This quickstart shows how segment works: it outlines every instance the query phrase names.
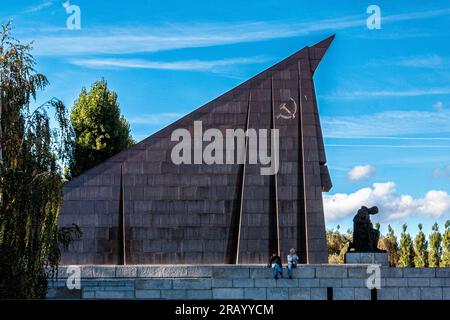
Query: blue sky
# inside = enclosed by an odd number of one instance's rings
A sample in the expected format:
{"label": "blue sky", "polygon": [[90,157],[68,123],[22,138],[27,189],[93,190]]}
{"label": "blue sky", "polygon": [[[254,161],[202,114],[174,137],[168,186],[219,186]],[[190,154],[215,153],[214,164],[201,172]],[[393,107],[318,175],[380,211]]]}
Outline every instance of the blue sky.
{"label": "blue sky", "polygon": [[[104,77],[118,94],[122,112],[130,122],[133,136],[140,140],[294,52],[336,33],[335,40],[315,75],[315,81],[329,165],[334,186],[325,199],[327,226],[331,228],[339,224],[345,229],[351,226],[351,219],[357,206],[364,204],[380,206],[381,211],[376,220],[381,222],[384,230],[390,222],[399,234],[401,224],[407,221],[413,234],[419,222],[423,222],[427,233],[436,220],[442,226],[450,216],[450,1],[267,1],[131,1],[102,1],[72,0],[70,4],[79,6],[81,10],[81,30],[69,30],[66,26],[67,15],[62,1],[1,1],[0,18],[3,23],[13,18],[16,37],[24,41],[34,40],[34,54],[38,61],[38,71],[48,75],[50,85],[38,98],[37,104],[55,95],[70,108],[81,89]],[[381,10],[381,30],[369,30],[366,26],[367,6],[377,4]]]}

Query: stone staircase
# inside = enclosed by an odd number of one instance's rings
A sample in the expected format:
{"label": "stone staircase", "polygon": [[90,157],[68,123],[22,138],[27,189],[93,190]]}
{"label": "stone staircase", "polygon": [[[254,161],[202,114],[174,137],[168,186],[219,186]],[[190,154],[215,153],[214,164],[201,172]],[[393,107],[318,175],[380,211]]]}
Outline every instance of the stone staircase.
{"label": "stone staircase", "polygon": [[[392,268],[378,266],[380,288],[374,292],[367,288],[367,280],[376,273],[370,267],[375,265],[348,264],[344,265],[301,265],[293,272],[293,279],[287,279],[287,271],[284,267],[284,279],[273,280],[271,269],[264,265],[130,265],[124,266],[100,265],[60,266],[58,273],[58,278],[49,282],[48,299],[240,299],[263,300],[369,300],[373,299],[384,300],[443,300],[450,300],[450,268]],[[67,285],[75,284],[74,277],[79,271],[81,287],[70,290]]]}

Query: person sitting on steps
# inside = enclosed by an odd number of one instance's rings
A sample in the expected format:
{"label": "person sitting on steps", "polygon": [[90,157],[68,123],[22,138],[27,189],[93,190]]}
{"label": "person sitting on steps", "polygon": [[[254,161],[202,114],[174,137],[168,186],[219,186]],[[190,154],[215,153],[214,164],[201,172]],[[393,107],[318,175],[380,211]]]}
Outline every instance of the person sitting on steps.
{"label": "person sitting on steps", "polygon": [[276,253],[274,252],[271,257],[268,266],[272,268],[274,278],[277,279],[278,279],[279,274],[282,278],[283,276],[282,269],[282,265],[280,256]]}
{"label": "person sitting on steps", "polygon": [[293,268],[297,268],[297,264],[299,259],[298,255],[296,254],[296,250],[293,248],[291,248],[287,257],[288,265],[288,273],[289,279],[292,279]]}

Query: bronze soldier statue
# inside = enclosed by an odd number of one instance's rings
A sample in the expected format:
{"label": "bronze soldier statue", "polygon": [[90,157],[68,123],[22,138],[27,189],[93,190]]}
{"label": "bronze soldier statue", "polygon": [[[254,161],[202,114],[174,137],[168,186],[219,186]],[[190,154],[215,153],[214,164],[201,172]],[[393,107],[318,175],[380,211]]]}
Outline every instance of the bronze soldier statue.
{"label": "bronze soldier statue", "polygon": [[385,252],[382,250],[378,249],[378,243],[380,235],[380,232],[374,228],[370,219],[370,215],[378,214],[378,209],[376,206],[369,208],[362,206],[358,211],[353,220],[354,225],[353,230],[353,242],[350,243],[349,247],[349,251],[352,249],[358,252]]}

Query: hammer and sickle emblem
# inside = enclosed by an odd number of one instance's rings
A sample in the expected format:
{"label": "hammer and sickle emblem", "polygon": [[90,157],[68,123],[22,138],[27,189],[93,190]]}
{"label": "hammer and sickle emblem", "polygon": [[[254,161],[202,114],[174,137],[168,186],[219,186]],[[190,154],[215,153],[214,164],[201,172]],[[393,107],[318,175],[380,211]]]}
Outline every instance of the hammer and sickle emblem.
{"label": "hammer and sickle emblem", "polygon": [[279,119],[279,118],[288,119],[295,119],[297,111],[297,104],[293,98],[291,96],[290,100],[293,102],[294,108],[294,109],[292,112],[286,105],[286,103],[282,103],[280,106],[280,112],[277,116],[276,118]]}

